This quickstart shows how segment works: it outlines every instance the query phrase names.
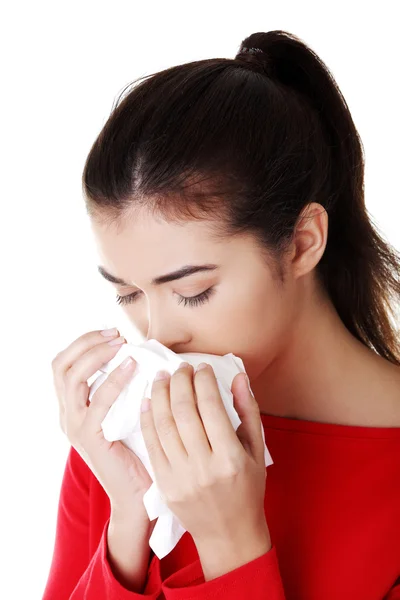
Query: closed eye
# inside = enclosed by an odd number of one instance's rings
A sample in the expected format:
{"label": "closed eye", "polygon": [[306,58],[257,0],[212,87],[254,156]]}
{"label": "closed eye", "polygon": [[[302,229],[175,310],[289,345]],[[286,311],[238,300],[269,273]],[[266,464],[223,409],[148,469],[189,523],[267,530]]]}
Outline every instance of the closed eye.
{"label": "closed eye", "polygon": [[[208,301],[210,297],[215,291],[215,287],[210,287],[210,288],[198,295],[191,297],[185,297],[178,294],[179,297],[178,304],[184,303],[184,306],[197,306],[204,303]],[[124,296],[116,295],[116,302],[121,305],[131,304],[131,303],[135,302],[140,292],[132,292],[134,293]]]}

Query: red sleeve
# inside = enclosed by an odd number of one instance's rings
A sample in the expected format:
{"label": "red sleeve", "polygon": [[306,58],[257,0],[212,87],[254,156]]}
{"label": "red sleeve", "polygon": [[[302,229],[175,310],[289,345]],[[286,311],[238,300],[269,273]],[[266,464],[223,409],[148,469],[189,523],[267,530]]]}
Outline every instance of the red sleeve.
{"label": "red sleeve", "polygon": [[398,584],[393,587],[385,597],[384,600],[400,600],[400,576],[397,581],[394,583]]}
{"label": "red sleeve", "polygon": [[133,592],[126,589],[115,579],[107,558],[107,535],[109,518],[105,524],[99,544],[90,560],[89,553],[89,482],[88,475],[90,471],[76,450],[71,446],[67,460],[63,477],[59,501],[54,549],[50,571],[42,600],[137,600],[144,598],[155,600],[160,596],[160,589],[151,591],[146,589],[144,594]]}
{"label": "red sleeve", "polygon": [[[243,598],[250,598],[254,600],[285,600],[285,594],[279,568],[275,545],[270,551],[258,558],[236,569],[208,582],[204,582],[204,577],[199,559],[195,561],[171,575],[162,584],[162,590],[166,600],[217,600],[243,600]],[[383,600],[400,600],[400,576],[389,592],[384,596]]]}
{"label": "red sleeve", "polygon": [[162,589],[166,600],[216,600],[242,600],[249,597],[253,600],[285,600],[285,596],[276,553],[276,549],[273,545],[271,550],[256,559],[212,580],[205,582],[204,577],[199,559],[176,572],[167,578],[162,584]]}

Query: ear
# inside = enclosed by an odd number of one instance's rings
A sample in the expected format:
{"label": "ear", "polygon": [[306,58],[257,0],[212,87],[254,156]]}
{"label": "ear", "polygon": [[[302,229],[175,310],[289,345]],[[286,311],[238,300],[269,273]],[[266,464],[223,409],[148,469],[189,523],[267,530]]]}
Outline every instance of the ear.
{"label": "ear", "polygon": [[313,270],[323,256],[326,247],[328,235],[328,213],[322,205],[315,202],[311,202],[301,211],[296,224],[291,250],[290,259],[294,277],[298,277],[304,275]]}

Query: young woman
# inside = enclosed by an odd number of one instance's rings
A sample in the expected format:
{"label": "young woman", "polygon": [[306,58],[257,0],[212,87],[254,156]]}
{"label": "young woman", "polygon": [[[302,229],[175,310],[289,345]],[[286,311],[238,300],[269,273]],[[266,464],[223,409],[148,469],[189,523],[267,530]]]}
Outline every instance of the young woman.
{"label": "young woman", "polygon": [[[148,76],[119,100],[89,153],[83,175],[84,196],[102,261],[98,271],[116,287],[117,299],[145,339],[156,339],[177,353],[198,352],[222,355],[231,352],[243,359],[253,392],[252,396],[241,373],[231,386],[236,409],[242,422],[236,434],[227,418],[210,365],[194,373],[191,365],[154,382],[150,409],[140,415],[143,432],[161,494],[187,530],[172,552],[160,560],[150,554],[149,539],[155,522],[149,522],[142,500],[152,481],[138,458],[120,442],[108,443],[102,435],[101,422],[136,367],[116,368],[88,403],[88,379],[120,349],[117,331],[110,347],[107,332],[94,331],[84,334],[56,356],[52,365],[60,409],[60,423],[71,444],[61,490],[54,554],[44,599],[188,599],[317,600],[394,600],[400,598],[400,343],[394,316],[400,297],[400,257],[372,225],[364,201],[364,170],[362,144],[346,103],[327,67],[305,43],[284,31],[250,34],[234,59],[217,58],[188,63]],[[260,419],[274,464],[265,469]]]}

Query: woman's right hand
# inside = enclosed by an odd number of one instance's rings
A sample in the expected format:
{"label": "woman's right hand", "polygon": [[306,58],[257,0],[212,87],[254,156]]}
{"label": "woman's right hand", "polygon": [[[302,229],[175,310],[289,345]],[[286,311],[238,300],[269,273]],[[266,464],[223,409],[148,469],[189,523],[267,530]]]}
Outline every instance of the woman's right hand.
{"label": "woman's right hand", "polygon": [[118,367],[111,372],[88,401],[89,387],[86,381],[99,370],[103,364],[111,360],[126,340],[122,337],[118,345],[109,345],[109,341],[116,340],[119,335],[118,330],[112,337],[105,337],[99,330],[85,333],[56,355],[52,362],[53,378],[59,404],[60,416],[60,425],[70,442],[95,475],[109,497],[112,509],[121,514],[131,514],[135,506],[144,508],[142,500],[144,494],[152,484],[152,480],[140,459],[119,440],[110,442],[104,438],[101,424],[110,408],[121,392],[124,386],[130,381],[136,366],[135,361],[125,369]]}

